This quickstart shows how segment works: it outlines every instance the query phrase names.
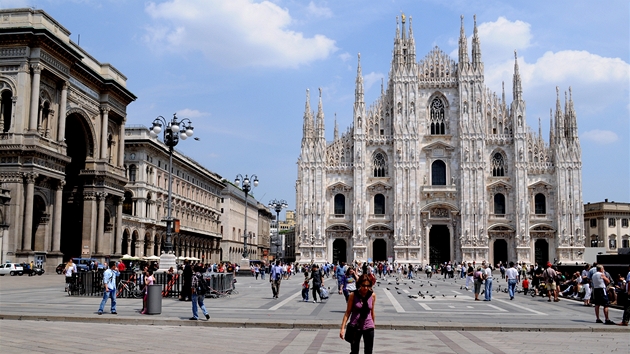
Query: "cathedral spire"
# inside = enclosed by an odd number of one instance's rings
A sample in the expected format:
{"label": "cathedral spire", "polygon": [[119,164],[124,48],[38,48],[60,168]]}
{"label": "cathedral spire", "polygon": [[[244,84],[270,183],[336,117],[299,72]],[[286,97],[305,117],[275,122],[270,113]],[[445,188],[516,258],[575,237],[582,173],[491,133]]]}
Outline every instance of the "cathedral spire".
{"label": "cathedral spire", "polygon": [[338,129],[337,116],[335,111],[334,117],[335,115],[334,122],[334,139],[335,141],[339,139],[339,133]]}
{"label": "cathedral spire", "polygon": [[555,121],[556,127],[555,132],[555,136],[558,141],[564,137],[565,136],[564,131],[564,118],[561,105],[559,94],[559,87],[556,87],[556,91],[557,95],[556,104]]}
{"label": "cathedral spire", "polygon": [[575,138],[578,136],[577,129],[577,120],[575,111],[574,107],[574,103],[572,97],[572,89],[573,88],[569,87],[569,101],[567,113],[569,120],[568,125],[569,123],[569,137],[571,138]]}
{"label": "cathedral spire", "polygon": [[305,110],[303,120],[303,139],[308,139],[312,138],[313,126],[313,118],[311,109],[310,104],[310,92],[308,88],[306,91],[306,97]]}
{"label": "cathedral spire", "polygon": [[502,83],[502,102],[505,107],[506,102],[505,93],[505,85],[503,80]]}
{"label": "cathedral spire", "polygon": [[516,49],[514,52],[515,60],[514,68],[513,81],[513,100],[516,101],[521,101],[522,99],[522,93],[521,80],[519,70],[517,54],[517,53]]}
{"label": "cathedral spire", "polygon": [[549,142],[550,148],[554,143],[554,124],[553,115],[553,111],[550,107],[550,125],[549,138]]}
{"label": "cathedral spire", "polygon": [[461,15],[461,26],[460,30],[459,47],[459,63],[461,68],[466,62],[466,65],[469,61],[467,49],[467,40],[464,27],[464,17],[465,16]]}
{"label": "cathedral spire", "polygon": [[401,23],[402,21],[401,31],[402,39],[405,40],[406,38],[406,30],[405,28],[406,18],[404,14],[405,13],[401,13]]}
{"label": "cathedral spire", "polygon": [[322,139],[325,137],[324,115],[323,111],[322,98],[322,90],[323,89],[319,88],[319,95],[318,110],[316,120],[317,138]]}
{"label": "cathedral spire", "polygon": [[384,94],[384,78],[381,78],[381,96],[385,95]]}
{"label": "cathedral spire", "polygon": [[413,34],[412,23],[412,16],[409,16],[409,38],[407,47],[408,49],[408,63],[414,63],[416,62],[415,41]]}
{"label": "cathedral spire", "polygon": [[363,102],[364,98],[364,92],[363,81],[360,58],[360,53],[358,53],[358,60],[357,75],[356,79],[355,96],[355,102]]}
{"label": "cathedral spire", "polygon": [[482,65],[481,58],[480,39],[479,41],[476,19],[476,15],[473,16],[474,20],[474,31],[472,41],[472,56],[473,62],[472,62],[474,67],[479,67]]}
{"label": "cathedral spire", "polygon": [[541,118],[539,117],[538,121],[539,125],[538,134],[540,140],[542,140],[542,131],[541,122]]}

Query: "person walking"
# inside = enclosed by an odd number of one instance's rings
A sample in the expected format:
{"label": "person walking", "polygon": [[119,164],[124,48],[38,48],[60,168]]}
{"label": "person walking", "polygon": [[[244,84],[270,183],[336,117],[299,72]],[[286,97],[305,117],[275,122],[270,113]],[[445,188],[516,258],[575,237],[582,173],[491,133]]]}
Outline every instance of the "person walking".
{"label": "person walking", "polygon": [[548,299],[548,303],[552,301],[552,295],[554,302],[559,302],[557,290],[557,285],[555,281],[557,275],[550,262],[548,262],[547,267],[543,273],[543,277],[545,281]]}
{"label": "person walking", "polygon": [[[614,325],[615,323],[609,319],[609,310],[608,312],[609,303],[608,298],[606,292],[606,286],[610,283],[610,279],[607,278],[604,274],[604,267],[600,264],[596,264],[596,272],[592,276],[593,293],[592,298],[592,303],[595,305],[596,323],[604,323],[608,325]],[[600,306],[603,306],[603,310],[605,318],[605,323],[600,319],[599,312]]]}
{"label": "person walking", "polygon": [[111,300],[111,314],[117,315],[116,306],[116,279],[120,274],[117,269],[115,261],[109,261],[109,267],[103,274],[103,285],[104,289],[103,296],[98,312],[98,315],[102,315],[106,303],[108,298],[112,299]]}
{"label": "person walking", "polygon": [[358,278],[353,267],[349,266],[345,275],[344,278],[343,292],[346,302],[348,302],[349,297],[350,293],[354,292],[357,288],[357,284]]}
{"label": "person walking", "polygon": [[77,273],[77,269],[75,264],[73,263],[72,259],[69,259],[64,269],[66,283],[65,287],[65,291],[68,292],[70,284],[71,284],[73,279],[73,275]]}
{"label": "person walking", "polygon": [[519,277],[518,271],[514,266],[514,262],[509,262],[509,267],[505,272],[505,278],[508,284],[508,292],[510,297],[510,301],[514,299],[515,288],[517,283],[518,283],[518,275]]}
{"label": "person walking", "polygon": [[179,300],[182,301],[190,301],[191,299],[191,286],[193,271],[189,260],[185,260],[184,265],[183,272],[183,276],[184,282],[181,294]]}
{"label": "person walking", "polygon": [[490,265],[484,263],[483,266],[484,268],[483,273],[484,271],[485,291],[485,297],[484,301],[491,301],[492,299],[492,290],[493,282],[492,269]]}
{"label": "person walking", "polygon": [[[340,338],[350,342],[351,348],[351,354],[358,354],[359,352],[361,338],[363,338],[365,354],[372,354],[374,342],[375,316],[375,310],[376,295],[372,290],[372,282],[366,274],[362,274],[358,282],[359,286],[358,290],[352,292],[348,298],[347,307],[342,320],[340,331]],[[350,337],[346,338],[346,331],[348,331]],[[346,323],[351,330],[347,330]]]}
{"label": "person walking", "polygon": [[197,289],[201,289],[200,282],[205,282],[201,273],[204,269],[198,265],[194,267],[194,274],[191,279],[191,286],[192,308],[192,317],[188,320],[198,320],[198,307],[200,307],[203,313],[207,320],[210,318],[209,314],[204,304],[205,293],[203,294]]}
{"label": "person walking", "polygon": [[474,282],[474,287],[475,301],[480,301],[479,296],[483,282],[484,273],[481,268],[479,266],[473,276]]}
{"label": "person walking", "polygon": [[471,263],[469,262],[468,261],[468,266],[466,270],[466,281],[465,286],[466,290],[469,290],[469,284],[472,284],[474,287],[474,276],[475,270]]}
{"label": "person walking", "polygon": [[345,276],[344,268],[345,264],[346,263],[342,262],[336,266],[334,274],[337,281],[338,289],[338,293],[342,295],[342,290],[344,286]]}
{"label": "person walking", "polygon": [[[313,303],[317,303],[317,297],[319,293],[320,289],[323,285],[323,283],[324,285],[322,272],[317,264],[312,265],[311,277],[310,278],[312,282],[312,287]],[[320,297],[320,303],[322,299]]]}
{"label": "person walking", "polygon": [[153,275],[153,270],[147,270],[147,273],[144,278],[144,283],[143,294],[144,292],[143,301],[143,309],[141,310],[141,314],[146,314],[147,310],[148,287],[148,285],[153,285],[155,280],[154,276]]}
{"label": "person walking", "polygon": [[277,260],[275,265],[272,265],[271,267],[269,279],[271,285],[273,296],[273,298],[278,298],[279,294],[280,286],[282,278],[282,267],[280,266],[280,262],[281,261]]}

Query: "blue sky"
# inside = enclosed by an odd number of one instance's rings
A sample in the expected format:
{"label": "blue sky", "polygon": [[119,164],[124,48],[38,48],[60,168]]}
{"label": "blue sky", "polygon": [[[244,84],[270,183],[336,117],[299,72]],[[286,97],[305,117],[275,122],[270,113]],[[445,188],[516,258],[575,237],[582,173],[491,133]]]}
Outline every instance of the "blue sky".
{"label": "blue sky", "polygon": [[238,174],[257,174],[261,184],[252,192],[265,205],[272,199],[286,199],[293,210],[306,89],[311,89],[311,107],[317,106],[317,88],[322,87],[327,139],[332,139],[335,113],[341,133],[351,124],[357,56],[360,52],[368,105],[379,96],[381,77],[387,81],[397,17],[402,12],[412,18],[418,60],[436,46],[456,57],[461,15],[465,16],[465,27],[469,41],[472,35],[474,13],[477,18],[487,86],[500,95],[502,80],[510,102],[514,51],[518,51],[528,123],[537,132],[540,117],[544,137],[548,139],[549,109],[555,107],[556,85],[563,93],[572,87],[583,154],[583,202],[610,200],[630,202],[630,44],[630,6],[627,1],[467,1],[359,0],[331,1],[178,0],[156,1],[114,0],[0,0],[0,8],[32,6],[46,11],[71,32],[71,37],[99,61],[110,63],[128,77],[127,86],[138,98],[128,109],[127,124],[150,124],[157,115],[187,117],[193,121],[199,141],[189,140],[180,143],[178,149],[230,181]]}

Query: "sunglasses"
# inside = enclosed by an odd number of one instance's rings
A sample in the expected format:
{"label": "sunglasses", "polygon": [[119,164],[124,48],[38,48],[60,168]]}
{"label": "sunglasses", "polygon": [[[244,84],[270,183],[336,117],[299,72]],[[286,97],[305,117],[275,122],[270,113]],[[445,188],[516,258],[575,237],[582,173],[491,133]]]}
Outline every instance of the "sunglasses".
{"label": "sunglasses", "polygon": [[372,284],[362,284],[359,286],[367,288],[371,288],[372,286]]}

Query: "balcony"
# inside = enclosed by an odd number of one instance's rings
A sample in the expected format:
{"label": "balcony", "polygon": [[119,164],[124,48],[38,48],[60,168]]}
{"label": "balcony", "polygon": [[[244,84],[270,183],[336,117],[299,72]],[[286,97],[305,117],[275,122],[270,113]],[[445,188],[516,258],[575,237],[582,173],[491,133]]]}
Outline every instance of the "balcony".
{"label": "balcony", "polygon": [[390,215],[386,214],[369,214],[368,219],[373,222],[386,223],[391,221]]}
{"label": "balcony", "polygon": [[351,221],[351,215],[347,214],[330,214],[328,220],[330,221],[328,222],[339,223],[345,223]]}

